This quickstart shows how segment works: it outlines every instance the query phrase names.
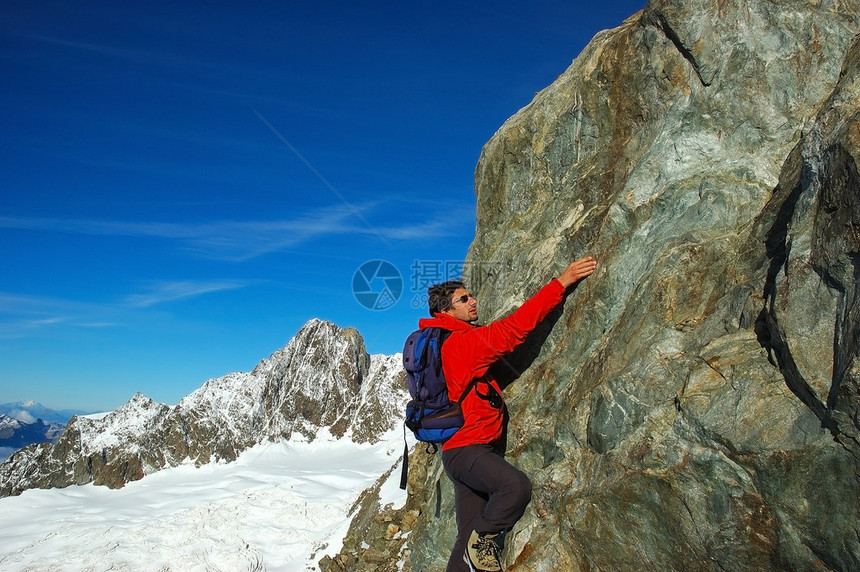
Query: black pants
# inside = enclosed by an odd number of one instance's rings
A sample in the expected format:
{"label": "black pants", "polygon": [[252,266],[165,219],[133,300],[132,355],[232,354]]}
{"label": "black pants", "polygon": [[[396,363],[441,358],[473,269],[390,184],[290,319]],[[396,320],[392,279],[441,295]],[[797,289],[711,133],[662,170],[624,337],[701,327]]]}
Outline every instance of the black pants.
{"label": "black pants", "polygon": [[523,515],[531,497],[531,483],[525,474],[505,461],[501,452],[488,445],[472,445],[443,451],[442,458],[445,471],[453,483],[458,534],[446,571],[455,572],[468,570],[463,558],[469,536],[473,530],[483,534],[509,531]]}

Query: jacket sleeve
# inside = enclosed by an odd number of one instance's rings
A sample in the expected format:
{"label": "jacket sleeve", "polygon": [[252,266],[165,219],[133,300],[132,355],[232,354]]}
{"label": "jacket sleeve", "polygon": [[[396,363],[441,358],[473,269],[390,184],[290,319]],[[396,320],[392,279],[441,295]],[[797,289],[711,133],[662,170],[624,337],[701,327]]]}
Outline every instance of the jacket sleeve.
{"label": "jacket sleeve", "polygon": [[457,361],[479,375],[491,364],[501,356],[512,351],[525,340],[526,336],[562,301],[565,290],[563,286],[557,279],[553,279],[530,299],[508,316],[492,323],[467,330],[454,332],[443,347],[443,351],[451,344],[450,351],[455,352]]}

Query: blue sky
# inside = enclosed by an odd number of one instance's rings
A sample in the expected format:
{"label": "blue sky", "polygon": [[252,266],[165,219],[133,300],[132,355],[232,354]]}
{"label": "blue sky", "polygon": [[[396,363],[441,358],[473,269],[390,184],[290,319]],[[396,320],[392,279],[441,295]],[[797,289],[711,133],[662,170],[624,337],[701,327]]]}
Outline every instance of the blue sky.
{"label": "blue sky", "polygon": [[[475,232],[474,170],[481,148],[502,123],[563,72],[597,31],[618,26],[645,1],[368,3],[348,2],[55,2],[9,0],[0,5],[0,185],[0,403],[32,399],[54,408],[113,409],[137,391],[171,405],[212,377],[250,369],[289,340],[307,319],[318,317],[360,330],[371,353],[396,353],[427,307],[417,307],[424,282],[458,268]],[[381,311],[365,308],[352,293],[356,270],[372,260],[386,260],[402,278],[398,302],[380,300]],[[396,277],[365,282],[371,294],[396,285]]]}

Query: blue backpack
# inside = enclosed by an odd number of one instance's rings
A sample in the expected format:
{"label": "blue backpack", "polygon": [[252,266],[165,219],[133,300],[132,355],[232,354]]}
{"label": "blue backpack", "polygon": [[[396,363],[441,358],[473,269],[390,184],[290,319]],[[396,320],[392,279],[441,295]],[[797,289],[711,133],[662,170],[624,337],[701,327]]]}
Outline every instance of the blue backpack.
{"label": "blue backpack", "polygon": [[[432,327],[413,332],[407,339],[403,351],[403,362],[407,378],[407,387],[412,399],[407,403],[405,424],[413,433],[417,440],[431,444],[434,453],[436,449],[436,444],[446,441],[463,425],[464,421],[460,405],[476,383],[477,379],[471,382],[457,402],[450,401],[442,367],[441,352],[442,345],[451,332],[437,327]],[[404,462],[401,483],[401,488],[406,489],[406,476],[408,469],[408,445],[404,453]]]}

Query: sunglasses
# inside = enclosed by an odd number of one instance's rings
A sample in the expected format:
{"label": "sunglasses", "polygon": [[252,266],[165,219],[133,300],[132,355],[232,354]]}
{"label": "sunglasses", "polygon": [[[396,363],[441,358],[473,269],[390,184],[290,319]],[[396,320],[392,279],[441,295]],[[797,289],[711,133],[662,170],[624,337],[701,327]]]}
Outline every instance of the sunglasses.
{"label": "sunglasses", "polygon": [[452,304],[456,302],[464,303],[468,302],[468,300],[473,298],[473,296],[469,295],[463,295],[461,296],[452,300]]}

